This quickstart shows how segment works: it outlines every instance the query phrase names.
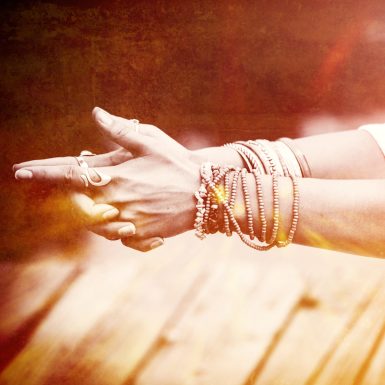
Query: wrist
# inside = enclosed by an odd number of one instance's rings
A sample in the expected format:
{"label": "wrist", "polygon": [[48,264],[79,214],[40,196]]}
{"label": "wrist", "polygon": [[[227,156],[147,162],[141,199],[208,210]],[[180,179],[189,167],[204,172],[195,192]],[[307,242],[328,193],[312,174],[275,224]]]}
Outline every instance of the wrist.
{"label": "wrist", "polygon": [[209,147],[200,149],[191,151],[190,159],[194,162],[200,165],[205,162],[209,162],[223,166],[227,165],[231,165],[237,167],[243,167],[243,162],[237,153],[233,149],[225,147]]}

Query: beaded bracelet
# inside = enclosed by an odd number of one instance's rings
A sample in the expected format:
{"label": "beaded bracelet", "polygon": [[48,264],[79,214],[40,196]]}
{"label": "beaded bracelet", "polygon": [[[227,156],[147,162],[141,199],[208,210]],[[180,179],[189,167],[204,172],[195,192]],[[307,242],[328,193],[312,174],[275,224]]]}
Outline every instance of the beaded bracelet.
{"label": "beaded bracelet", "polygon": [[248,225],[249,235],[250,239],[253,240],[255,236],[254,229],[254,223],[252,210],[251,206],[250,197],[247,184],[247,170],[243,168],[241,172],[242,188],[244,199]]}
{"label": "beaded bracelet", "polygon": [[252,169],[255,168],[253,164],[252,157],[250,157],[250,154],[246,152],[245,148],[244,148],[241,146],[239,146],[235,143],[227,143],[229,144],[225,144],[224,147],[227,147],[232,149],[236,151],[242,159],[248,170],[249,171],[251,172]]}
{"label": "beaded bracelet", "polygon": [[285,176],[294,175],[298,177],[310,177],[311,173],[309,165],[305,156],[294,144],[292,140],[288,138],[282,138],[275,142],[271,142],[266,140],[260,140],[238,141],[234,143],[225,144],[224,146],[234,149],[241,157],[249,172],[256,168],[262,174],[272,174],[270,158],[272,159],[277,173],[281,176]]}
{"label": "beaded bracelet", "polygon": [[257,195],[258,206],[260,222],[261,222],[261,235],[259,238],[260,241],[266,243],[267,223],[265,212],[264,205],[263,193],[262,188],[261,175],[254,171],[253,169],[253,174],[255,178]]}
{"label": "beaded bracelet", "polygon": [[261,174],[267,173],[266,172],[265,168],[258,155],[254,150],[248,143],[249,142],[237,141],[239,142],[231,143],[224,146],[230,147],[235,149],[241,153],[245,156],[252,167],[247,171],[251,172],[253,169],[257,169]]}
{"label": "beaded bracelet", "polygon": [[[266,244],[267,225],[263,195],[261,176],[254,168],[252,173],[255,179],[256,185],[258,208],[261,225],[261,235],[257,238],[262,244],[252,241],[255,237],[254,226],[254,220],[248,188],[247,181],[247,170],[229,166],[225,167],[216,166],[209,163],[204,163],[201,167],[201,177],[202,183],[199,189],[195,194],[198,202],[196,206],[197,212],[195,223],[196,234],[201,240],[205,237],[207,233],[218,231],[219,227],[218,222],[218,216],[219,208],[222,207],[224,231],[227,235],[231,234],[230,223],[243,242],[254,249],[261,251],[267,250],[274,246],[281,247],[287,246],[293,240],[296,230],[299,218],[299,191],[298,184],[294,176],[290,176],[292,181],[293,189],[292,223],[286,240],[277,240],[277,236],[279,231],[279,221],[280,217],[279,204],[279,191],[278,176],[276,172],[273,172],[272,179],[273,201],[273,223],[270,240]],[[242,232],[240,226],[235,217],[234,213],[234,209],[238,186],[239,175],[241,177],[242,189],[246,212],[247,220],[247,224],[250,240]],[[231,190],[229,173],[233,171],[233,178],[231,182]],[[224,189],[218,186],[224,180]]]}

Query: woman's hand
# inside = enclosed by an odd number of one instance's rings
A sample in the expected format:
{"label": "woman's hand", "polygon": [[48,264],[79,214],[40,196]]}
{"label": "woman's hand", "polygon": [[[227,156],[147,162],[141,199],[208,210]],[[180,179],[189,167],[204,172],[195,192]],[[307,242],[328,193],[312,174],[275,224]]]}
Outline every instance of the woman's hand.
{"label": "woman's hand", "polygon": [[[158,145],[166,148],[172,152],[179,152],[188,156],[192,156],[192,153],[157,127],[149,124],[139,124],[139,130],[140,134],[156,139]],[[114,151],[87,157],[87,162],[90,167],[105,167],[120,164],[134,157],[130,151],[116,143],[114,143],[117,148]],[[95,107],[92,112],[92,116],[98,125],[103,125],[102,119],[108,119],[112,121],[117,130],[134,130],[135,126],[132,120],[126,119],[113,115],[98,107]],[[78,163],[73,155],[72,156],[61,157],[33,160],[20,163],[13,166],[15,172],[20,169],[28,167],[41,166],[46,166],[77,165]]]}
{"label": "woman's hand", "polygon": [[[130,247],[139,241],[156,236],[168,237],[182,232],[191,229],[193,225],[195,206],[193,193],[199,186],[199,165],[191,160],[188,149],[181,150],[180,145],[174,145],[171,141],[166,145],[159,145],[158,139],[134,131],[131,124],[124,124],[108,115],[104,116],[103,111],[97,111],[96,117],[104,133],[136,158],[114,166],[94,168],[96,171],[111,176],[112,182],[106,186],[87,189],[94,201],[111,204],[120,210],[119,221],[128,221],[134,223],[136,227],[136,234],[123,242]],[[28,174],[33,180],[57,184],[66,184],[79,191],[84,191],[85,187],[81,178],[84,170],[76,165],[51,165],[42,165],[33,164],[17,170],[16,177],[24,180]],[[111,226],[115,226],[112,221],[110,225],[111,237],[117,232]]]}

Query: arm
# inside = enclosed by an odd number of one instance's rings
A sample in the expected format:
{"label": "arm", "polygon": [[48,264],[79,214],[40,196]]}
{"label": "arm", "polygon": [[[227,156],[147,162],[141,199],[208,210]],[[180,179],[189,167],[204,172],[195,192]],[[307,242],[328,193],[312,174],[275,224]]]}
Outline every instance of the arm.
{"label": "arm", "polygon": [[[121,121],[115,121],[112,126],[100,124],[101,129],[114,140],[129,152],[133,152],[139,158],[100,170],[116,178],[116,183],[98,190],[101,194],[97,194],[99,203],[118,204],[122,209],[120,220],[143,224],[131,241],[138,241],[156,236],[172,236],[192,228],[195,211],[195,203],[193,198],[194,186],[200,183],[196,170],[199,164],[207,160],[224,164],[241,164],[236,152],[229,148],[215,147],[191,152],[187,150],[180,151],[173,145],[166,150],[160,145],[157,138],[133,132],[127,125],[120,126]],[[333,180],[305,179],[299,181],[301,196],[301,216],[297,234],[294,241],[302,244],[373,255],[381,255],[384,242],[382,231],[384,227],[384,202],[377,190],[383,190],[385,181],[365,180]],[[314,176],[332,179],[378,178],[385,177],[383,167],[384,158],[377,145],[367,132],[355,131],[344,132],[299,139],[295,141],[308,158]],[[43,182],[56,183],[73,182],[75,186],[84,188],[80,176],[82,171],[76,166],[63,165],[56,160],[49,165],[42,165],[40,161],[28,162],[15,168],[23,168],[31,173],[30,178]],[[286,193],[281,198],[282,227],[287,229],[290,223],[292,194]],[[264,179],[266,207],[271,207],[271,177],[267,176]],[[280,178],[281,190],[287,192],[289,188],[290,178]],[[236,215],[246,233],[244,215],[240,209]],[[249,179],[249,185],[252,201],[256,201],[252,183]],[[111,230],[110,237],[114,236],[115,228]],[[237,201],[241,202],[242,198],[239,194]],[[255,216],[255,227],[259,226]],[[266,210],[267,215],[271,214],[271,210]],[[96,164],[98,157],[93,157]],[[18,179],[23,179],[19,173]],[[157,155],[152,158],[149,154]]]}
{"label": "arm", "polygon": [[[359,130],[351,130],[299,138],[294,140],[296,146],[300,149],[307,159],[314,178],[329,179],[362,179],[385,178],[384,157],[377,144],[368,132]],[[211,147],[194,151],[197,160],[216,162],[220,164],[232,164],[236,166],[243,167],[242,161],[235,151],[229,148],[219,147]]]}
{"label": "arm", "polygon": [[[385,193],[385,180],[340,180],[298,179],[300,195],[300,216],[294,242],[298,244],[379,257],[385,257]],[[286,239],[291,224],[293,199],[291,182],[289,178],[279,178],[280,198],[281,226],[283,232],[279,234],[281,239]],[[263,181],[263,189],[268,225],[268,229],[272,229],[272,180],[271,176],[264,176]],[[254,213],[258,212],[254,178],[249,173],[248,184]],[[236,217],[241,226],[243,232],[247,233],[247,224],[245,210],[241,209],[237,211]],[[237,197],[238,207],[243,207],[243,195],[239,186]],[[254,214],[255,231],[260,232],[260,225],[258,216]]]}

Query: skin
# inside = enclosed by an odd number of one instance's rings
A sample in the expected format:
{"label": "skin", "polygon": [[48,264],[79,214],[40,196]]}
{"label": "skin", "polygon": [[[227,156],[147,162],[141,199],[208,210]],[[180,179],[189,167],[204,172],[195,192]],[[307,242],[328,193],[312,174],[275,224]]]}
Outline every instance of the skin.
{"label": "skin", "polygon": [[[144,251],[163,244],[161,238],[172,236],[192,229],[195,215],[195,200],[192,193],[200,186],[199,168],[202,162],[209,160],[214,163],[242,166],[242,161],[233,149],[218,147],[189,151],[154,126],[140,125],[139,133],[135,132],[133,122],[106,113],[96,107],[92,113],[101,131],[121,147],[110,153],[86,158],[90,166],[112,177],[112,182],[104,187],[85,189],[80,177],[82,171],[73,157],[59,158],[26,162],[14,166],[16,178],[22,180],[32,179],[43,183],[64,183],[77,192],[79,210],[88,218],[91,230],[110,239],[122,238],[123,244]],[[383,230],[385,223],[385,204],[383,195],[377,193],[385,188],[385,176],[384,157],[375,141],[367,132],[355,130],[296,139],[295,144],[305,155],[312,171],[313,178],[299,180],[300,196],[300,220],[294,241],[305,245],[321,247],[367,255],[382,256],[385,237]],[[280,198],[282,233],[283,239],[290,226],[292,198],[290,178],[280,178],[279,185],[282,193]],[[266,208],[271,206],[271,177],[262,178]],[[104,205],[105,213],[115,207],[120,210],[113,221],[107,222],[100,213],[99,205]],[[256,206],[255,182],[248,174],[248,182],[252,203]],[[242,229],[247,233],[244,209],[239,209],[236,215]],[[242,195],[239,188],[237,199],[238,206],[242,208]],[[271,210],[266,210],[270,227],[271,223]],[[98,211],[99,219],[95,219],[92,210]],[[258,221],[255,217],[255,227],[258,232]],[[89,198],[84,199],[84,193],[88,194]],[[365,217],[365,226],[360,225]],[[120,230],[127,227],[127,233]],[[254,206],[254,213],[258,212]]]}

